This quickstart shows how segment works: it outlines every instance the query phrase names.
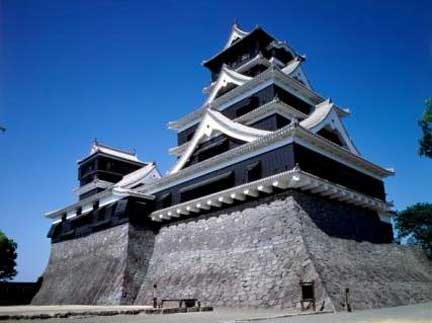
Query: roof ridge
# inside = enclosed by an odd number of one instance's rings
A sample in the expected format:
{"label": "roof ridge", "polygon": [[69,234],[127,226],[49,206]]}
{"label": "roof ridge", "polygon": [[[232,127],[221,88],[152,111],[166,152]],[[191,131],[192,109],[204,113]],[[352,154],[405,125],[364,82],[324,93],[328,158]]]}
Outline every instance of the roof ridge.
{"label": "roof ridge", "polygon": [[137,154],[135,149],[134,149],[131,151],[118,148],[110,146],[106,144],[100,142],[95,138],[92,144],[91,151],[91,153],[93,153],[97,151],[99,147],[102,148],[109,149],[118,152],[126,154],[137,157]]}

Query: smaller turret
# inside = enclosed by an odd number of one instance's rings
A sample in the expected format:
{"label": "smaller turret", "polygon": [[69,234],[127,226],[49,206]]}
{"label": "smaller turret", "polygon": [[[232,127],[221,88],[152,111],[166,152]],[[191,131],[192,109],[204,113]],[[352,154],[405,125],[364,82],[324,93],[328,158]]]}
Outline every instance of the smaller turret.
{"label": "smaller turret", "polygon": [[90,151],[90,155],[78,161],[78,178],[80,185],[75,191],[80,200],[103,190],[121,180],[123,176],[133,172],[147,165],[148,164],[139,160],[136,152],[131,152],[107,146],[98,142],[97,140],[94,140]]}

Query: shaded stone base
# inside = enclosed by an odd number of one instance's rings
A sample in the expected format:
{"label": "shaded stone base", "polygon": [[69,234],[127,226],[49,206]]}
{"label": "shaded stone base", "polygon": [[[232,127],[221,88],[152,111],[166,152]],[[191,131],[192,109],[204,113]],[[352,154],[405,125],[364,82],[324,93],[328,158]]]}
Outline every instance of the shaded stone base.
{"label": "shaded stone base", "polygon": [[204,304],[219,306],[289,308],[298,307],[301,296],[299,281],[315,281],[318,310],[323,305],[326,310],[343,310],[345,288],[350,288],[352,308],[357,309],[373,308],[423,302],[432,300],[432,264],[418,248],[404,247],[389,243],[370,243],[389,241],[390,226],[380,221],[376,213],[352,206],[297,192],[291,191],[192,219],[164,226],[156,237],[153,256],[150,261],[149,269],[135,303],[139,304],[148,303],[152,296],[152,284],[157,283],[160,298],[176,297],[197,298]]}
{"label": "shaded stone base", "polygon": [[126,224],[77,239],[53,244],[51,257],[44,277],[43,286],[32,303],[37,304],[152,304],[153,285],[158,284],[157,297],[162,298],[197,298],[203,306],[260,307],[287,308],[298,307],[301,296],[299,281],[314,281],[318,309],[324,304],[324,310],[343,310],[345,288],[351,290],[351,302],[354,310],[432,301],[432,265],[420,249],[381,242],[389,241],[390,226],[380,221],[376,213],[359,208],[294,191],[290,191],[198,217],[163,225],[156,235],[149,230]]}
{"label": "shaded stone base", "polygon": [[124,224],[77,239],[60,242],[52,244],[52,249],[48,265],[43,275],[44,280],[41,288],[32,301],[33,305],[54,304],[131,304],[135,298],[144,277],[153,246],[154,236],[150,231],[138,230],[129,224]]}

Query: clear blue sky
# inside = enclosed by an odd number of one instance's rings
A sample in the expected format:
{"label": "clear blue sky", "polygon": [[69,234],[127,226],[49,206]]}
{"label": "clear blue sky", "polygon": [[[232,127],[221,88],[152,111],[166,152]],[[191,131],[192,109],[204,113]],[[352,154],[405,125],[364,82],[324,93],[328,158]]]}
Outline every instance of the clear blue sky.
{"label": "clear blue sky", "polygon": [[237,16],[243,28],[250,29],[258,24],[308,57],[304,68],[314,88],[321,94],[332,98],[338,105],[350,108],[354,114],[345,121],[355,143],[365,157],[381,165],[395,167],[397,175],[387,181],[387,193],[398,209],[419,201],[432,201],[432,160],[421,159],[416,154],[419,131],[417,124],[424,108],[424,100],[432,95],[432,1],[424,1],[206,1],[155,1],[101,0],[47,1],[2,0],[0,10],[0,123],[8,128],[0,138],[0,228],[19,243],[18,280],[35,280],[43,271],[49,256],[49,240],[45,237],[51,223],[41,215],[46,211],[67,205],[76,199],[71,190],[77,186],[76,160],[87,154],[93,137],[116,147],[135,148],[143,160],[156,160],[164,173],[174,162],[166,151],[175,144],[175,134],[166,128],[166,123],[200,106],[203,101],[202,88],[209,84],[209,73],[199,64],[222,48],[228,37],[232,23]]}

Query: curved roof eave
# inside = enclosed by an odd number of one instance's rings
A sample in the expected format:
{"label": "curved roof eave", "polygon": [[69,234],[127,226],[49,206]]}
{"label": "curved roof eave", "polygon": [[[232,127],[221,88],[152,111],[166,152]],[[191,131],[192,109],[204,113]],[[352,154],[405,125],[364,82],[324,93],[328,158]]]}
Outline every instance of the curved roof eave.
{"label": "curved roof eave", "polygon": [[215,131],[219,131],[230,137],[246,142],[251,142],[261,137],[263,137],[271,133],[271,132],[243,125],[232,120],[222,115],[222,113],[209,109],[208,109],[197,130],[194,134],[187,148],[171,171],[170,174],[176,173],[184,167],[200,142],[201,142],[204,137],[209,137]]}
{"label": "curved roof eave", "polygon": [[247,36],[250,32],[245,31],[241,29],[239,25],[236,23],[234,23],[232,27],[231,33],[227,42],[223,49],[225,49],[231,46],[236,39],[241,39]]}

